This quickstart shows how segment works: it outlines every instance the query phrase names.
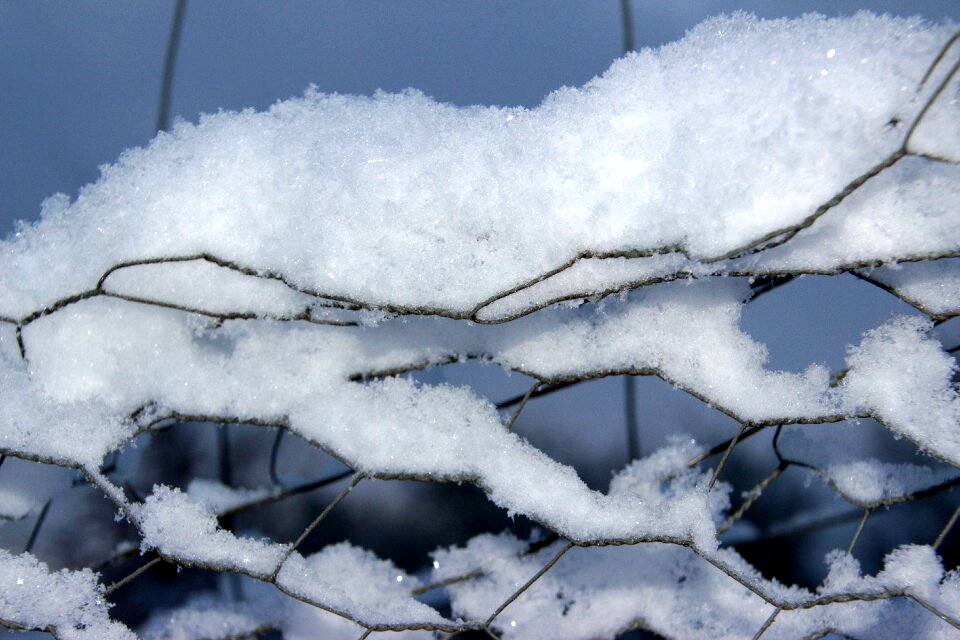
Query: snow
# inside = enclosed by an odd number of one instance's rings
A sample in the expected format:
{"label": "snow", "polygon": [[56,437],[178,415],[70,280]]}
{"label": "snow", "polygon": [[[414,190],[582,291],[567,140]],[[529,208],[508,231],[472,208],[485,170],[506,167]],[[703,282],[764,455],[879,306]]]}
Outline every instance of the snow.
{"label": "snow", "polygon": [[185,605],[177,609],[159,612],[153,615],[139,631],[140,637],[144,640],[201,640],[239,636],[257,629],[276,626],[280,616],[276,615],[275,608],[283,605],[277,597],[261,599],[242,603],[229,603],[219,602],[208,594],[193,598]]}
{"label": "snow", "polygon": [[192,260],[179,262],[129,266],[112,272],[104,281],[103,289],[111,294],[175,305],[212,313],[286,316],[293,317],[317,303],[316,298],[294,291],[280,281],[249,276],[204,260]]}
{"label": "snow", "polygon": [[278,585],[286,591],[314,602],[322,602],[325,608],[346,613],[352,618],[368,625],[441,624],[454,626],[428,605],[415,601],[410,591],[420,585],[416,578],[399,569],[390,562],[377,558],[372,552],[357,548],[347,543],[340,543],[326,548],[305,558],[296,553],[290,557],[277,577]]}
{"label": "snow", "polygon": [[64,402],[60,399],[55,400],[31,379],[22,363],[14,360],[15,356],[0,353],[0,448],[7,453],[48,460],[59,460],[72,465],[96,467],[107,452],[118,448],[133,435],[132,426],[125,423],[123,417],[109,411],[100,400],[94,397],[75,402]]}
{"label": "snow", "polygon": [[481,308],[477,314],[478,320],[485,322],[501,322],[521,316],[559,301],[601,297],[610,293],[655,283],[659,280],[671,280],[681,275],[704,272],[705,268],[677,253],[666,253],[647,257],[633,258],[585,258],[575,262],[567,268],[553,275],[515,293],[498,299]]}
{"label": "snow", "polygon": [[[839,389],[831,388],[829,371],[816,364],[799,374],[765,370],[766,349],[738,329],[745,290],[744,282],[721,279],[654,286],[632,303],[588,315],[560,310],[473,334],[449,321],[391,322],[367,328],[293,328],[274,324],[234,323],[218,328],[198,325],[178,312],[100,298],[73,305],[71,314],[52,314],[25,329],[33,378],[62,402],[101,401],[122,417],[145,405],[185,415],[239,417],[279,423],[361,472],[383,476],[468,481],[481,485],[496,504],[549,525],[576,540],[631,539],[648,535],[688,537],[706,508],[702,505],[670,516],[649,504],[625,506],[613,497],[590,491],[571,468],[560,465],[502,427],[501,418],[490,403],[467,388],[419,385],[409,379],[393,378],[358,384],[349,377],[366,364],[393,367],[477,350],[505,366],[550,381],[628,371],[657,374],[744,421],[767,424],[874,415],[895,431],[919,440],[935,456],[954,463],[960,459],[958,402],[949,382],[953,364],[918,319],[897,319],[869,333],[847,360],[851,368]],[[397,345],[393,352],[376,348],[380,342]],[[710,535],[702,531],[698,538],[709,547]]]}
{"label": "snow", "polygon": [[141,551],[155,549],[166,557],[179,563],[236,572],[275,584],[284,592],[321,608],[369,625],[442,624],[453,626],[430,607],[415,600],[409,591],[418,585],[416,578],[398,569],[391,563],[346,543],[330,546],[305,558],[296,552],[288,555],[289,546],[237,536],[219,527],[213,509],[176,489],[157,485],[143,504],[133,507],[142,536]]}
{"label": "snow", "polygon": [[[782,228],[798,224],[857,177],[898,150],[934,83],[914,91],[950,33],[950,27],[862,13],[846,19],[761,20],[742,14],[708,20],[676,43],[626,56],[581,89],[559,89],[535,109],[450,106],[413,91],[364,97],[325,95],[313,90],[261,112],[222,112],[160,134],[147,148],[128,150],[73,202],[61,194],[45,201],[40,223],[22,227],[0,245],[0,315],[17,319],[67,296],[90,290],[111,267],[126,262],[207,254],[259,273],[270,272],[302,290],[381,306],[465,314],[483,301],[586,253],[653,252],[680,248],[695,259],[718,259]],[[957,247],[956,216],[937,214],[957,203],[957,168],[940,162],[905,162],[872,183],[869,209],[890,222],[890,230],[911,236],[910,252],[927,253]],[[949,137],[960,117],[960,105],[944,96],[919,128],[918,146]],[[844,228],[835,239],[853,255],[888,259],[892,248],[881,239]],[[171,276],[156,295],[166,297],[179,279]]]}
{"label": "snow", "polygon": [[907,157],[871,180],[826,214],[814,225],[802,231],[789,243],[744,259],[732,261],[730,268],[733,272],[763,273],[831,273],[889,262],[957,256],[960,221],[955,213],[960,203],[960,166]]}
{"label": "snow", "polygon": [[[567,639],[609,637],[638,626],[667,636],[689,638],[752,637],[775,608],[745,587],[731,582],[725,573],[698,558],[689,550],[667,545],[654,544],[631,547],[574,548],[494,620],[494,627],[505,638],[552,638],[560,627]],[[830,574],[817,594],[783,586],[754,575],[743,575],[755,589],[794,608],[782,611],[767,632],[771,638],[804,638],[828,627],[858,637],[916,637],[949,638],[957,631],[915,604],[899,598],[868,602],[838,602],[805,609],[804,605],[818,597],[846,593],[879,593],[904,590],[940,605],[947,614],[956,616],[957,574],[944,575],[941,564],[929,547],[908,546],[896,549],[886,558],[884,570],[876,576],[862,577],[855,560],[838,551],[828,556]],[[465,547],[434,552],[440,566],[436,579],[464,573],[467,568],[483,567],[482,576],[449,586],[455,614],[485,620],[516,588],[539,570],[562,546],[560,542],[532,554],[524,553],[526,545],[511,535],[474,537]],[[722,557],[730,570],[749,566],[729,551]]]}
{"label": "snow", "polygon": [[765,371],[766,348],[738,329],[740,314],[748,291],[743,280],[723,279],[655,286],[647,290],[638,304],[626,305],[585,319],[574,317],[559,322],[548,316],[541,316],[528,325],[521,340],[507,341],[496,359],[518,370],[552,382],[570,377],[620,371],[651,372],[747,422],[789,422],[802,416],[829,415],[837,411],[828,386],[829,372],[822,366],[812,365],[801,374]]}
{"label": "snow", "polygon": [[240,572],[264,579],[269,578],[286,553],[287,546],[238,536],[219,528],[213,511],[178,490],[163,486],[156,486],[143,504],[134,506],[138,527],[142,535],[141,551],[155,549],[166,557],[187,565],[198,564],[217,567],[224,571]]}
{"label": "snow", "polygon": [[51,572],[47,566],[30,554],[14,555],[0,548],[0,620],[28,629],[41,630],[49,626],[55,629],[58,637],[68,640],[132,640],[136,636],[124,626],[110,620],[102,586],[93,572],[89,570]]}
{"label": "snow", "polygon": [[254,488],[242,488],[227,486],[220,482],[206,479],[197,478],[191,481],[186,492],[190,498],[215,513],[222,513],[243,505],[279,494],[280,489],[264,487]]}
{"label": "snow", "polygon": [[895,432],[908,438],[930,454],[955,466],[960,466],[960,398],[951,378],[957,367],[954,359],[944,352],[938,341],[926,334],[930,322],[913,317],[900,317],[866,333],[860,345],[849,350],[847,361],[850,369],[843,381],[844,398],[854,411],[867,411]]}
{"label": "snow", "polygon": [[812,466],[817,473],[847,500],[864,507],[875,507],[885,504],[894,504],[916,493],[939,485],[960,478],[960,471],[950,467],[933,467],[908,463],[889,463],[874,459],[857,459],[839,442],[833,442],[827,433],[817,433],[815,437],[808,437],[800,428],[789,428],[784,430],[778,442],[779,450],[788,459]]}
{"label": "snow", "polygon": [[868,277],[890,287],[899,296],[909,303],[930,313],[945,317],[960,315],[960,260],[948,259],[930,262],[908,263],[893,265],[872,270],[865,273]]}
{"label": "snow", "polygon": [[937,91],[941,91],[929,113],[918,126],[910,141],[910,150],[953,162],[960,162],[960,121],[954,116],[955,112],[951,107],[955,108],[958,102],[957,97],[960,93],[960,74],[951,68],[957,63],[960,53],[956,47],[952,47],[944,56],[938,65],[932,69],[918,96],[926,99]]}
{"label": "snow", "polygon": [[[740,327],[752,275],[860,270],[936,319],[957,313],[960,239],[960,167],[940,160],[960,156],[954,83],[925,111],[956,53],[920,82],[952,28],[861,13],[851,18],[763,21],[741,14],[707,21],[677,43],[629,55],[580,89],[559,89],[535,109],[453,107],[412,91],[364,98],[308,92],[262,112],[218,113],[159,135],[147,148],[128,150],[74,201],[57,195],[44,202],[42,219],[0,243],[0,453],[29,460],[0,468],[0,516],[21,518],[63,488],[66,471],[49,472],[35,462],[80,469],[141,532],[140,548],[175,562],[242,574],[277,588],[274,611],[240,609],[215,599],[196,599],[144,626],[147,637],[175,638],[276,626],[288,637],[358,637],[365,627],[457,626],[411,594],[420,580],[370,552],[342,542],[305,557],[287,545],[221,529],[215,514],[276,493],[276,488],[243,489],[195,479],[185,491],[158,484],[144,502],[131,504],[100,467],[106,457],[167,416],[284,428],[365,476],[473,483],[511,515],[520,514],[567,539],[533,553],[511,535],[482,536],[434,555],[437,580],[481,568],[482,576],[449,587],[454,615],[481,622],[568,542],[627,546],[574,549],[494,622],[505,638],[611,636],[637,625],[680,637],[752,636],[773,610],[757,593],[786,606],[767,636],[800,637],[833,628],[859,636],[945,633],[945,623],[905,598],[806,606],[841,591],[908,594],[957,617],[960,587],[929,547],[901,547],[890,554],[880,575],[863,577],[851,557],[833,554],[828,578],[817,594],[768,580],[715,536],[729,509],[729,484],[710,485],[712,470],[686,464],[704,450],[683,435],[613,474],[607,493],[590,489],[574,471],[507,429],[493,404],[468,387],[422,384],[401,372],[477,358],[548,384],[623,374],[656,375],[746,426],[873,418],[942,462],[960,467],[960,412],[955,363],[932,334],[930,319],[891,317],[848,348],[846,372],[837,381],[816,361],[798,373],[769,368],[769,350]],[[60,637],[131,638],[129,630],[109,621],[102,588],[90,570],[52,573],[33,557],[0,551],[0,619],[31,627],[56,626]],[[791,427],[781,442],[849,500],[866,507],[889,503],[956,477],[956,470],[876,461],[807,442]],[[786,240],[785,230],[799,232],[783,245],[750,254],[758,242]],[[844,188],[878,166],[886,167],[849,193]]]}

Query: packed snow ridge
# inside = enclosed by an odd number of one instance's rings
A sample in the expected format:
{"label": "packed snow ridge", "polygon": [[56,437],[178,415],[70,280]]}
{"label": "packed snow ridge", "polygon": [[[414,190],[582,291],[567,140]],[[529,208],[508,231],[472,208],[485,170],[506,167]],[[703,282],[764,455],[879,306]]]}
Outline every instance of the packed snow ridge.
{"label": "packed snow ridge", "polygon": [[[960,102],[948,73],[956,51],[923,78],[951,33],[951,27],[861,13],[846,19],[761,20],[742,14],[708,20],[675,44],[626,56],[581,89],[559,89],[535,109],[451,106],[414,91],[363,97],[322,94],[313,89],[262,112],[218,113],[159,135],[147,148],[128,150],[73,202],[61,194],[45,201],[40,223],[23,226],[0,247],[0,315],[16,319],[94,287],[106,270],[125,262],[207,254],[258,273],[271,273],[302,289],[377,306],[465,314],[488,299],[585,255],[641,255],[682,251],[694,265],[673,265],[684,273],[803,223],[855,180],[903,151],[960,160]],[[839,204],[845,212],[829,211],[822,230],[793,250],[784,247],[756,269],[827,270],[845,264],[948,255],[960,249],[960,168],[951,163],[906,157]],[[864,221],[882,220],[882,227],[864,227]]]}
{"label": "packed snow ridge", "polygon": [[[865,461],[813,446],[788,427],[781,445],[850,502],[871,509],[956,480],[960,461],[960,398],[953,380],[957,367],[932,328],[960,311],[960,45],[944,50],[954,28],[862,13],[850,18],[763,21],[741,14],[706,21],[677,43],[627,56],[582,88],[558,90],[536,108],[454,108],[412,91],[369,98],[307,93],[262,112],[218,113],[159,135],[147,148],[128,151],[75,199],[57,195],[44,202],[42,219],[0,242],[0,452],[21,459],[0,469],[0,518],[23,518],[73,482],[66,470],[79,470],[137,529],[141,549],[175,562],[244,575],[284,604],[246,608],[199,598],[146,624],[144,636],[167,637],[162,629],[220,626],[240,634],[267,624],[295,639],[325,628],[333,638],[376,627],[411,631],[476,628],[553,555],[572,549],[558,569],[509,607],[493,626],[506,637],[593,637],[639,626],[681,637],[751,636],[777,606],[785,611],[769,637],[798,637],[830,629],[869,636],[923,628],[935,637],[960,619],[958,582],[928,546],[895,549],[878,577],[864,577],[849,555],[831,555],[829,577],[817,594],[765,579],[718,539],[717,528],[728,517],[730,487],[690,461],[704,450],[682,439],[624,467],[603,494],[508,428],[496,407],[469,388],[422,384],[398,374],[466,359],[483,359],[547,385],[622,374],[658,376],[751,429],[872,418],[938,460],[938,467]],[[217,513],[278,494],[277,487],[252,490],[196,481],[186,490],[158,485],[144,501],[131,500],[101,466],[106,456],[162,424],[180,420],[253,424],[287,430],[368,477],[472,482],[509,513],[523,514],[565,539],[534,551],[513,536],[482,536],[435,555],[438,581],[483,567],[483,577],[451,586],[453,621],[413,597],[417,577],[346,543],[303,557],[291,546],[222,529]],[[892,317],[849,347],[843,373],[812,363],[800,373],[770,370],[767,349],[740,328],[755,276],[849,272],[882,286],[929,316]],[[54,629],[60,637],[130,637],[108,617],[104,589],[90,570],[54,573],[31,555],[0,552],[0,622],[15,628]],[[609,304],[572,308],[620,292]],[[842,591],[865,596],[845,603]]]}

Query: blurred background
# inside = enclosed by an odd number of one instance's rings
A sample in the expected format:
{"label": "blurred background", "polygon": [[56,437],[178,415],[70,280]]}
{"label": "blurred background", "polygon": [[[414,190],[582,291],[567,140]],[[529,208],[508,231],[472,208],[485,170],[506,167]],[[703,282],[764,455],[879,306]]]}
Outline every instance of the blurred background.
{"label": "blurred background", "polygon": [[[35,220],[43,199],[60,191],[72,197],[125,149],[146,144],[175,117],[195,122],[201,113],[250,108],[261,110],[314,84],[322,92],[367,95],[412,87],[448,103],[534,107],[561,86],[579,86],[606,69],[625,49],[653,47],[675,40],[708,16],[742,10],[773,18],[815,12],[838,16],[861,10],[960,21],[960,4],[954,0],[754,2],[660,1],[430,1],[256,2],[251,0],[142,2],[0,0],[0,234],[12,233],[17,220]],[[709,447],[734,435],[736,423],[655,378],[589,381],[530,402],[515,429],[558,461],[573,465],[590,486],[605,492],[611,476],[629,461],[627,429],[633,427],[639,452],[647,455],[674,433],[687,433]],[[532,527],[521,518],[509,519],[474,487],[374,481],[362,484],[308,541],[305,552],[347,538],[415,572],[429,565],[427,553],[439,546],[461,544],[477,533],[511,528],[526,536]],[[815,362],[841,369],[847,345],[894,314],[917,313],[899,300],[853,277],[803,277],[746,306],[743,329],[770,348],[770,367],[798,371]],[[750,511],[744,526],[731,531],[729,540],[768,577],[812,587],[823,578],[825,552],[848,544],[862,512],[845,504],[806,471],[792,469]],[[183,487],[193,478],[226,479],[247,487],[270,485],[269,460],[275,434],[255,427],[230,427],[229,438],[213,425],[180,425],[119,456],[119,470],[132,469],[131,490],[147,494],[155,481]],[[112,507],[84,486],[54,500],[32,550],[54,566],[96,566],[112,546],[131,536],[112,520]],[[955,492],[873,515],[855,552],[866,571],[876,571],[884,554],[903,542],[931,542],[957,504]],[[127,587],[113,614],[134,626],[159,607],[174,606],[191,591],[232,589],[219,576],[161,567]],[[237,518],[231,525],[238,531],[291,541],[343,485],[336,485]],[[424,383],[468,384],[497,404],[525,391],[532,381],[476,362],[416,373]],[[896,441],[876,424],[812,426],[824,439],[888,461],[919,461],[912,446]],[[777,465],[766,433],[738,447],[723,476],[734,485],[733,502]],[[275,476],[291,484],[338,473],[342,466],[290,437],[281,440]],[[0,528],[0,545],[18,552],[34,531],[36,516]],[[955,532],[941,548],[949,568],[958,565],[960,538]],[[93,530],[78,543],[74,526],[80,508]],[[116,578],[137,567],[137,556],[103,571]],[[960,333],[949,322],[939,328],[948,347],[956,345]],[[815,525],[789,524],[799,516]]]}

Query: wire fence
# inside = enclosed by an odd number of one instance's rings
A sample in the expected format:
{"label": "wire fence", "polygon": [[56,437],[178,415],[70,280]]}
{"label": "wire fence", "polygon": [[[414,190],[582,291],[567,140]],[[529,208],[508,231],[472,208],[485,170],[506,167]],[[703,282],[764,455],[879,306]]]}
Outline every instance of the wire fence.
{"label": "wire fence", "polygon": [[[773,230],[736,249],[707,259],[690,255],[682,245],[601,253],[586,249],[567,262],[477,304],[467,312],[441,308],[391,306],[299,287],[278,273],[270,273],[211,254],[160,256],[116,264],[104,272],[92,288],[67,296],[19,318],[0,318],[13,327],[21,357],[28,362],[32,350],[22,331],[41,318],[68,310],[77,303],[99,297],[205,316],[217,322],[259,320],[351,327],[359,323],[349,315],[371,310],[397,316],[437,316],[480,324],[503,324],[566,301],[606,299],[618,293],[678,279],[701,278],[716,274],[752,279],[752,302],[795,281],[798,272],[730,270],[731,262],[785,244],[815,223],[863,186],[907,157],[919,157],[933,163],[950,161],[914,151],[910,143],[920,123],[960,70],[959,60],[943,74],[915,119],[906,125],[899,149],[850,182],[801,222]],[[143,406],[128,417],[135,428],[132,438],[176,430],[186,423],[220,424],[218,445],[221,481],[231,485],[229,428],[241,424],[276,431],[267,461],[273,486],[270,492],[233,505],[216,513],[220,525],[229,529],[235,517],[333,486],[340,490],[302,529],[274,570],[268,574],[152,551],[134,570],[123,573],[140,551],[135,542],[105,555],[95,569],[114,578],[102,595],[114,603],[123,598],[126,589],[161,565],[186,565],[214,573],[231,572],[268,584],[285,595],[358,624],[361,640],[381,633],[416,630],[432,631],[441,638],[500,637],[501,615],[575,549],[604,546],[665,544],[685,548],[769,605],[771,612],[752,637],[760,638],[775,626],[781,612],[850,603],[895,599],[909,600],[960,632],[960,620],[914,592],[904,589],[838,593],[796,601],[768,589],[716,555],[704,552],[690,539],[667,536],[576,540],[540,522],[547,533],[525,550],[529,558],[546,552],[544,563],[484,618],[444,624],[424,622],[388,624],[364,618],[320,599],[306,597],[277,578],[290,558],[358,486],[371,479],[434,482],[430,475],[367,474],[349,469],[297,484],[286,483],[278,472],[284,434],[300,436],[286,419],[268,416],[194,414]],[[867,502],[845,493],[822,467],[783,452],[781,437],[787,427],[883,417],[867,413],[756,422],[684,385],[656,368],[590,371],[581,375],[552,376],[524,370],[534,381],[524,393],[498,402],[496,408],[510,413],[503,427],[513,429],[525,408],[553,394],[591,380],[620,376],[630,385],[635,376],[657,376],[737,422],[737,434],[714,443],[687,463],[688,468],[712,469],[709,485],[712,490],[719,481],[740,482],[725,475],[743,443],[767,434],[776,463],[758,483],[742,487],[745,496],[716,530],[722,535],[743,520],[791,468],[821,475],[836,494],[851,506],[846,512],[835,512],[783,529],[760,532],[752,543],[805,536],[841,522],[858,523],[845,551],[850,555],[869,532],[871,519],[879,512],[944,494],[960,483],[957,476],[919,491]],[[276,281],[316,301],[299,314],[225,313],[112,291],[109,277],[122,270],[136,266],[203,261],[249,277]],[[695,273],[684,269],[665,275],[616,284],[602,291],[566,291],[501,315],[486,314],[496,303],[556,277],[584,260],[639,259],[676,252],[716,268],[715,273]],[[76,486],[94,486],[136,525],[131,507],[144,501],[132,483],[117,487],[111,479],[112,461],[95,470],[73,462],[28,454],[0,446],[0,465],[10,456],[73,469],[83,477]],[[358,384],[469,360],[487,360],[490,354],[457,352],[382,370],[357,370],[350,379]],[[834,275],[849,273],[905,301],[941,325],[960,314],[960,309],[938,313],[862,271],[875,264],[855,261],[820,273]],[[459,575],[413,588],[411,595],[421,599],[459,584],[483,580],[488,570],[479,565]],[[43,533],[49,513],[71,497],[69,492],[42,505],[22,549],[30,553]],[[173,61],[186,3],[178,2],[163,92],[169,103]],[[960,517],[960,506],[956,507],[931,539],[915,541],[941,549]],[[219,636],[218,640],[261,637],[280,632],[277,626],[258,622],[245,630]],[[635,398],[627,385],[630,457],[638,457]],[[0,620],[10,630],[42,630],[57,638],[69,635],[55,625],[34,626],[17,620]],[[948,41],[921,82],[921,90],[960,38],[960,32]],[[958,252],[903,257],[904,261],[926,261],[960,257]],[[639,618],[619,631],[642,629],[661,632]],[[842,632],[828,625],[809,635],[816,638]],[[166,128],[168,109],[159,114],[159,128]],[[319,441],[310,444],[338,457]],[[845,371],[835,372],[834,385],[842,381]],[[960,345],[947,350],[956,356]]]}

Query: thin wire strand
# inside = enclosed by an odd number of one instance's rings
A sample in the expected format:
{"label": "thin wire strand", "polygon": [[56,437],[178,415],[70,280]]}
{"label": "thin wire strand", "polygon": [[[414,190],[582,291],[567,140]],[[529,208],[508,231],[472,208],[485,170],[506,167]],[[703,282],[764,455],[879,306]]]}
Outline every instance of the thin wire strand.
{"label": "thin wire strand", "polygon": [[306,528],[287,550],[271,576],[272,581],[276,579],[285,563],[296,550],[306,539],[312,532],[327,516],[365,477],[363,474],[357,474],[349,485],[334,498]]}
{"label": "thin wire strand", "polygon": [[625,54],[635,50],[634,25],[631,0],[621,0],[622,30],[623,28],[623,50]]}
{"label": "thin wire strand", "polygon": [[636,380],[634,376],[624,376],[624,419],[627,438],[627,444],[628,462],[635,460],[641,457],[641,452],[637,409]]}
{"label": "thin wire strand", "polygon": [[285,430],[281,428],[278,428],[271,449],[269,464],[269,476],[274,485],[286,488],[284,484],[280,480],[277,473],[277,468],[278,454]]}
{"label": "thin wire strand", "polygon": [[506,425],[506,429],[510,431],[512,430],[516,421],[530,399],[532,395],[542,384],[541,382],[537,381],[530,387],[522,399]]}
{"label": "thin wire strand", "polygon": [[108,596],[114,592],[142,575],[150,569],[163,561],[163,557],[157,556],[120,580],[107,587],[104,591],[104,596]]}
{"label": "thin wire strand", "polygon": [[279,493],[270,495],[237,505],[218,513],[218,518],[223,518],[253,509],[276,503],[295,496],[314,491],[335,483],[356,473],[352,469],[348,469],[331,476],[285,489]]}
{"label": "thin wire strand", "polygon": [[41,528],[44,522],[50,507],[52,499],[48,499],[45,503],[38,515],[24,548],[24,553],[29,553],[31,552],[39,534]]}
{"label": "thin wire strand", "polygon": [[946,524],[940,532],[931,546],[936,551],[941,545],[960,517],[960,505],[958,505]]}
{"label": "thin wire strand", "polygon": [[170,124],[169,119],[170,105],[177,58],[186,8],[186,0],[177,0],[175,7],[165,55],[156,125],[156,131],[166,131]]}
{"label": "thin wire strand", "polygon": [[485,622],[484,628],[488,629],[495,619],[511,604],[545,574],[571,549],[576,545],[572,542],[568,542],[553,556],[549,562],[545,565],[532,577],[501,604]]}
{"label": "thin wire strand", "polygon": [[723,455],[714,472],[709,483],[708,488],[713,489],[722,471],[740,438],[743,435],[747,428],[747,424],[742,424],[736,435],[731,439],[729,444],[724,451]]}
{"label": "thin wire strand", "polygon": [[782,610],[783,609],[777,606],[753,637],[753,640],[759,640],[764,634],[773,624],[775,620]]}
{"label": "thin wire strand", "polygon": [[866,508],[857,528],[847,548],[847,555],[852,555],[854,549],[861,535],[872,512],[872,508]]}
{"label": "thin wire strand", "polygon": [[788,468],[789,464],[781,463],[748,493],[746,499],[735,512],[728,517],[718,528],[718,534],[726,533],[753,505],[761,496],[766,488],[778,478]]}

